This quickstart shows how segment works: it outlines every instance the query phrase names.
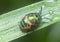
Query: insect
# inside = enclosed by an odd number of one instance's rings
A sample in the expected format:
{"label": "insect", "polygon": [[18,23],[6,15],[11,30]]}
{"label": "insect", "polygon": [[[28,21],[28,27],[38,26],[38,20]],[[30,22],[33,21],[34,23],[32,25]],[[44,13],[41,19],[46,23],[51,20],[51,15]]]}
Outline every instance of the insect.
{"label": "insect", "polygon": [[20,21],[19,26],[22,31],[24,31],[28,32],[32,30],[33,30],[38,27],[41,21],[41,18],[42,6],[41,9],[39,12],[40,13],[30,13],[24,16],[22,20]]}

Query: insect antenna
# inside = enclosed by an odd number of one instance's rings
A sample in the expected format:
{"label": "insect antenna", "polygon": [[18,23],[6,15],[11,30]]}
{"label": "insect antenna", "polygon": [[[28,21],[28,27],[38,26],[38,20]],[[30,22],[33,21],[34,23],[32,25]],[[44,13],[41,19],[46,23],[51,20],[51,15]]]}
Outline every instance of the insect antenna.
{"label": "insect antenna", "polygon": [[42,5],[41,8],[39,12],[39,16],[41,16],[42,12]]}
{"label": "insect antenna", "polygon": [[40,9],[38,14],[37,15],[39,19],[40,20],[41,20],[42,8],[42,7],[41,5],[41,9]]}

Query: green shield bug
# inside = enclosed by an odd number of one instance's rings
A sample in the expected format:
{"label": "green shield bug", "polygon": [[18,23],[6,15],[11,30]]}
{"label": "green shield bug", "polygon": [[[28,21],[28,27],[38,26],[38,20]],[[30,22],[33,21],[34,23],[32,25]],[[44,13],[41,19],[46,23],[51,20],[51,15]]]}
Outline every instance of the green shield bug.
{"label": "green shield bug", "polygon": [[42,8],[41,6],[41,11],[40,9],[39,13],[30,13],[24,16],[22,20],[20,21],[19,26],[22,31],[26,31],[27,32],[33,30],[38,27],[41,21],[41,18]]}

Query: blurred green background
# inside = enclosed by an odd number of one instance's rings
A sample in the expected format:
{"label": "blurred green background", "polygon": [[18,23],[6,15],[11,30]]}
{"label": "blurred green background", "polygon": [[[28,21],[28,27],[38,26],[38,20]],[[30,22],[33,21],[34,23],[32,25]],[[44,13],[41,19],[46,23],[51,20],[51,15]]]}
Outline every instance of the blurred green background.
{"label": "blurred green background", "polygon": [[[60,42],[60,22],[58,22],[56,23],[51,25],[40,30],[32,33],[23,37],[17,39],[10,42]],[[40,1],[42,0],[0,0],[0,14],[6,13],[13,10],[23,7],[36,2]]]}
{"label": "blurred green background", "polygon": [[23,7],[36,2],[41,1],[42,0],[0,0],[0,14],[6,13],[12,10],[16,10],[15,9]]}

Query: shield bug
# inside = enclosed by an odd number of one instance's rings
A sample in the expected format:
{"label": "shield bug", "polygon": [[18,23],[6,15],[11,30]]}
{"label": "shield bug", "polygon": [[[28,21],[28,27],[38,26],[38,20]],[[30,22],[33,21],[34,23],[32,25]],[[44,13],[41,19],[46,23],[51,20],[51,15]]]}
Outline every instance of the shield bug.
{"label": "shield bug", "polygon": [[41,9],[39,12],[40,13],[30,13],[24,16],[22,20],[19,22],[19,26],[22,31],[26,31],[27,32],[33,30],[38,27],[41,21],[41,18],[42,6]]}

